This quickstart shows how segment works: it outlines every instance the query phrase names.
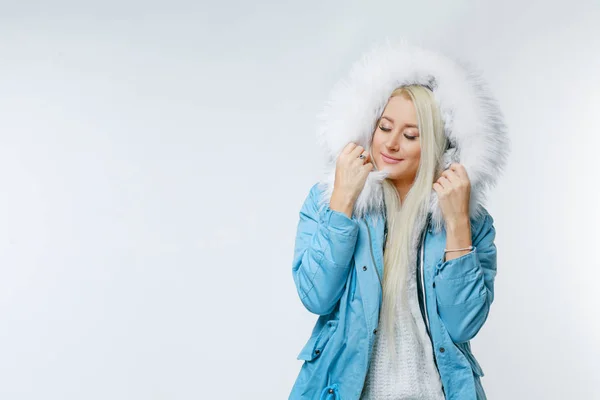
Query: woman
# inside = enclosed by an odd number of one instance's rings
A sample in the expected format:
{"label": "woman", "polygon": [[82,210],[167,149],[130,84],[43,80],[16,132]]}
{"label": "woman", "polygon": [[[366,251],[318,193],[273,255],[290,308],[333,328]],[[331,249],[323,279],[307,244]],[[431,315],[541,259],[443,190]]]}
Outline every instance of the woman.
{"label": "woman", "polygon": [[349,78],[336,86],[322,116],[319,140],[329,156],[325,178],[312,186],[300,212],[293,263],[293,278],[301,301],[309,311],[319,315],[312,334],[297,358],[304,361],[289,399],[453,399],[486,399],[480,378],[485,375],[470,349],[470,342],[486,321],[494,295],[496,268],[495,228],[493,219],[483,205],[484,191],[494,185],[508,155],[509,143],[500,110],[477,75],[442,55],[403,42],[393,45],[388,42],[373,49],[352,68]]}

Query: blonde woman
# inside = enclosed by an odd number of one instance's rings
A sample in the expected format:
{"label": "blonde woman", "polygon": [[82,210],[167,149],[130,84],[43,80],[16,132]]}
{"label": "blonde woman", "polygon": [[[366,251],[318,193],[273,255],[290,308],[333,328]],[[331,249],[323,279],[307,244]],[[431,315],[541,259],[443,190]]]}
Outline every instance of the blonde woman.
{"label": "blonde woman", "polygon": [[389,42],[376,46],[351,68],[349,77],[335,87],[322,115],[318,139],[329,157],[323,179],[312,186],[301,209],[297,230],[292,271],[299,298],[310,312],[319,315],[311,335],[297,358],[304,361],[290,394],[289,399],[389,399],[476,400],[487,399],[481,382],[484,372],[471,351],[470,342],[485,323],[493,301],[496,270],[495,222],[483,204],[485,192],[494,185],[509,152],[509,142],[501,113],[481,78],[473,71],[440,54],[403,42],[393,44]]}

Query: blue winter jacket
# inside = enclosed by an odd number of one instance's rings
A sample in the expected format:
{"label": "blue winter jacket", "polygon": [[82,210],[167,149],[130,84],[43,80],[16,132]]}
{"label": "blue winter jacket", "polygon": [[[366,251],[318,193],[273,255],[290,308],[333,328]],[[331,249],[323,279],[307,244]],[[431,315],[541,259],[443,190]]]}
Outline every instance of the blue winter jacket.
{"label": "blue winter jacket", "polygon": [[[360,218],[332,210],[326,205],[319,206],[320,188],[314,184],[300,211],[293,261],[293,277],[299,298],[309,312],[319,315],[309,339],[296,358],[303,362],[288,399],[334,400],[359,400],[365,379],[377,329],[382,295],[380,280],[383,276],[383,255],[385,216],[372,213]],[[479,331],[486,320],[494,297],[494,281],[496,273],[496,251],[493,219],[484,208],[481,216],[471,220],[473,250],[467,254],[447,261],[442,261],[446,242],[445,229],[436,234],[428,222],[422,244],[422,268],[426,315],[436,362],[441,378],[446,400],[476,400],[486,399],[480,378],[485,375],[471,351],[470,341]]]}

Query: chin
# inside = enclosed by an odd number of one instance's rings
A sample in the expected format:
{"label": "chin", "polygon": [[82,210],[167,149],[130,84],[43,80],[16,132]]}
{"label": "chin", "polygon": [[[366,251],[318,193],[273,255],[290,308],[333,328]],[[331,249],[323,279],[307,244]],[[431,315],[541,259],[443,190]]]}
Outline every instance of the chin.
{"label": "chin", "polygon": [[390,179],[397,179],[401,177],[402,177],[403,173],[400,171],[395,170],[392,166],[386,165],[382,168],[382,171],[386,171],[388,173],[387,178]]}
{"label": "chin", "polygon": [[404,169],[399,170],[392,167],[393,166],[386,165],[382,170],[387,172],[388,174],[386,178],[391,180],[395,180],[402,181],[406,180],[409,174],[408,175]]}

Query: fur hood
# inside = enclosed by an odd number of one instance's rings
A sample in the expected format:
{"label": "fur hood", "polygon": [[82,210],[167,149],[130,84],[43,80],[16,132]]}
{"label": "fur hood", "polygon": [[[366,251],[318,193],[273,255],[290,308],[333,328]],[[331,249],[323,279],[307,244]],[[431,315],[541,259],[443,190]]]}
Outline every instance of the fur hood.
{"label": "fur hood", "polygon": [[[453,162],[461,163],[467,171],[471,184],[470,218],[479,218],[484,212],[485,192],[496,184],[498,176],[504,169],[510,146],[503,117],[492,95],[478,73],[465,65],[438,53],[410,44],[405,40],[395,43],[386,42],[376,45],[352,66],[348,77],[339,81],[334,87],[326,104],[318,119],[317,141],[326,153],[326,167],[319,184],[322,192],[320,204],[328,204],[332,195],[335,176],[335,165],[337,157],[346,144],[352,141],[369,150],[376,122],[382,113],[390,94],[396,87],[406,84],[420,84],[429,87],[440,107],[445,133],[450,142],[450,147],[444,154],[445,169]],[[354,215],[360,218],[369,213],[386,213],[382,185],[387,173],[383,171],[372,170],[369,175],[364,187],[355,204]],[[444,223],[436,192],[433,187],[429,210],[434,231],[439,231]]]}

